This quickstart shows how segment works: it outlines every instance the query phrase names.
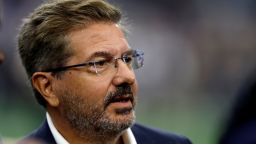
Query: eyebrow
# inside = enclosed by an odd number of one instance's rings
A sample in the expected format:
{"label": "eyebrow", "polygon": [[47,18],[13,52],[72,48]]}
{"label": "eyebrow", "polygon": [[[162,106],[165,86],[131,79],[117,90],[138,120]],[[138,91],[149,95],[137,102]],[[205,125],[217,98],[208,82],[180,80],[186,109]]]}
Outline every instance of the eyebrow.
{"label": "eyebrow", "polygon": [[[98,51],[94,53],[88,58],[89,60],[97,57],[101,57],[112,58],[115,56],[110,53],[106,51]],[[133,50],[131,49],[128,50],[123,53],[122,52],[122,56],[126,54],[131,54]]]}
{"label": "eyebrow", "polygon": [[98,51],[94,53],[88,58],[89,60],[97,57],[102,57],[111,58],[114,56],[112,54],[106,51]]}
{"label": "eyebrow", "polygon": [[131,52],[135,51],[132,49],[130,49],[126,51],[121,55],[123,56],[124,55],[128,55],[133,53]]}

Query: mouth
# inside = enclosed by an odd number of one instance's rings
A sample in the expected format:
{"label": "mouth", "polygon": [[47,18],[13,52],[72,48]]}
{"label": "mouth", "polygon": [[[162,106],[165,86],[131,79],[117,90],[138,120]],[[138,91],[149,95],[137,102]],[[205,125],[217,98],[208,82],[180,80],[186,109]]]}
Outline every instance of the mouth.
{"label": "mouth", "polygon": [[129,95],[125,95],[127,96],[118,96],[112,99],[111,102],[112,103],[118,102],[119,103],[125,103],[131,101],[129,102],[133,102],[133,97]]}
{"label": "mouth", "polygon": [[129,109],[134,107],[134,99],[132,94],[125,94],[127,95],[120,96],[116,96],[109,100],[107,105],[110,106],[110,105],[118,109],[123,108],[129,108]]}

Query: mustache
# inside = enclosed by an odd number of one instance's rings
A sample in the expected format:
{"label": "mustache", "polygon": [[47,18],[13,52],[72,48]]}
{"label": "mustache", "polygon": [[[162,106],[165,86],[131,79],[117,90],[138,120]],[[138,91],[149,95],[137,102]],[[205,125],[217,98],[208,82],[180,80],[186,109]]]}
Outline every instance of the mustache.
{"label": "mustache", "polygon": [[132,90],[130,85],[126,84],[124,85],[120,85],[122,86],[117,87],[116,91],[112,92],[111,92],[105,97],[104,102],[104,104],[105,110],[106,108],[110,103],[115,102],[119,99],[126,98],[124,99],[129,99],[132,103],[134,102],[134,98]]}

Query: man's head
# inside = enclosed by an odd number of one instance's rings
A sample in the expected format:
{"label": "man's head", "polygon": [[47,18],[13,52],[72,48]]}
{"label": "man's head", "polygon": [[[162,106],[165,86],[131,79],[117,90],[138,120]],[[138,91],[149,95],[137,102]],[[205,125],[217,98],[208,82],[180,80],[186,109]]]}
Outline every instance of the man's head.
{"label": "man's head", "polygon": [[96,131],[101,134],[114,133],[119,133],[131,125],[134,121],[134,109],[136,101],[135,97],[137,90],[137,84],[133,70],[133,68],[141,67],[143,63],[142,53],[137,50],[131,50],[127,42],[120,24],[121,14],[118,9],[102,0],[60,0],[53,2],[44,4],[33,12],[25,21],[21,29],[18,42],[20,55],[24,66],[32,83],[38,102],[46,107],[47,111],[57,120],[62,118],[66,120],[77,133],[81,136],[87,135],[89,129]]}
{"label": "man's head", "polygon": [[[50,68],[64,66],[73,53],[72,49],[70,48],[69,43],[68,35],[72,30],[81,28],[82,27],[88,27],[90,24],[100,22],[106,22],[119,23],[121,16],[120,11],[108,4],[100,0],[96,1],[80,0],[60,1],[56,0],[55,2],[43,4],[42,6],[38,8],[25,20],[20,32],[18,42],[20,55],[21,57],[29,78],[31,78],[34,72],[41,71]],[[45,101],[41,98],[40,94],[36,93],[36,96],[39,101],[39,103],[45,106]]]}

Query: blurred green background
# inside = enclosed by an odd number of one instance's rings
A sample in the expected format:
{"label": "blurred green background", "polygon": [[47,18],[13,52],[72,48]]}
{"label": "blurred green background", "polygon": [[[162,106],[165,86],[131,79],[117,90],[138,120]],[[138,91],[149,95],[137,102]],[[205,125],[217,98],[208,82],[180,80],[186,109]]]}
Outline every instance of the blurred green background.
{"label": "blurred green background", "polygon": [[[221,134],[233,103],[236,98],[237,93],[247,77],[252,74],[256,67],[255,47],[256,25],[256,1],[250,0],[235,0],[231,1],[215,0],[138,0],[108,0],[118,6],[124,11],[124,15],[128,17],[127,23],[130,29],[129,41],[132,47],[141,49],[145,51],[145,67],[136,72],[140,88],[139,95],[139,102],[137,108],[137,121],[146,125],[185,135],[191,139],[194,144],[215,144]],[[44,119],[45,115],[44,109],[37,104],[33,96],[27,79],[18,56],[16,37],[18,30],[23,18],[29,14],[36,6],[43,2],[42,0],[3,0],[2,10],[3,14],[3,20],[0,31],[0,49],[5,52],[6,58],[4,62],[0,67],[0,134],[3,140],[12,142],[26,135],[34,129],[37,128]]]}

